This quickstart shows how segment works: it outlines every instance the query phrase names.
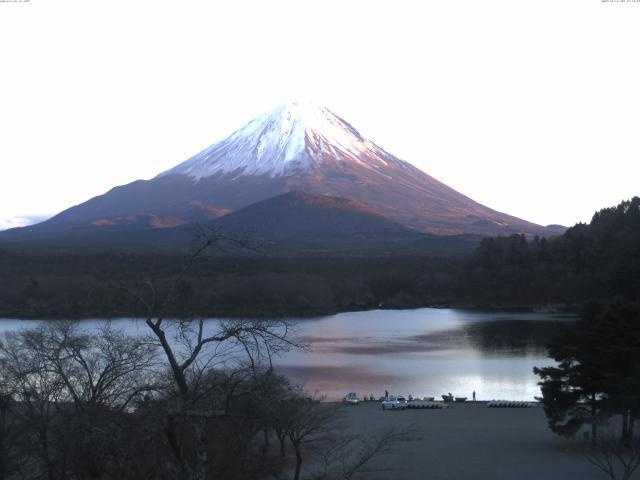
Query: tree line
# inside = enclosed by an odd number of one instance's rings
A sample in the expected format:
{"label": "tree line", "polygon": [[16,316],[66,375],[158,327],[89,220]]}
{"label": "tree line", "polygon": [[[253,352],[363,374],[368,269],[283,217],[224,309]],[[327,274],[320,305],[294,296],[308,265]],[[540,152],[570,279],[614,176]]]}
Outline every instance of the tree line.
{"label": "tree line", "polygon": [[459,278],[457,294],[459,299],[477,300],[482,304],[509,305],[528,305],[561,304],[579,306],[593,300],[610,301],[637,301],[640,288],[640,277],[637,273],[640,269],[640,197],[635,197],[614,207],[603,209],[595,213],[589,224],[580,223],[570,228],[561,236],[549,239],[539,238],[528,239],[520,235],[484,239],[462,268],[465,274]]}
{"label": "tree line", "polygon": [[[640,284],[640,199],[635,198],[597,212],[589,224],[577,224],[561,236],[549,239],[516,235],[484,239],[472,254],[454,257],[439,257],[395,254],[390,256],[362,257],[356,256],[291,258],[261,256],[258,251],[240,255],[220,254],[200,258],[180,284],[181,297],[171,306],[173,315],[197,313],[204,316],[267,317],[328,314],[340,311],[376,308],[413,308],[425,306],[504,307],[530,307],[550,305],[576,309],[593,299],[628,301],[637,300]],[[0,315],[27,318],[53,318],[112,317],[144,314],[139,305],[112,285],[131,279],[152,279],[159,289],[168,288],[184,260],[181,255],[113,252],[89,253],[0,250]]]}

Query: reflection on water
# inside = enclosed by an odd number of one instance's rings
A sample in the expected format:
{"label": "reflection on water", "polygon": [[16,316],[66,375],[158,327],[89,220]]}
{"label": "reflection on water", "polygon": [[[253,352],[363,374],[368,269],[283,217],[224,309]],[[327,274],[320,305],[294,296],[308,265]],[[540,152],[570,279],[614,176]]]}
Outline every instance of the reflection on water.
{"label": "reflection on water", "polygon": [[[478,399],[506,399],[531,400],[540,394],[532,367],[552,364],[546,353],[545,344],[561,322],[574,321],[573,317],[560,315],[429,308],[412,310],[380,310],[345,313],[313,319],[300,320],[297,327],[299,339],[310,346],[309,351],[293,351],[276,360],[276,368],[297,382],[304,383],[307,390],[324,395],[330,399],[340,398],[347,392],[356,391],[359,396],[372,394],[376,397],[383,395],[385,389],[394,393],[411,394],[416,397],[435,396],[450,392],[457,396],[471,397],[472,391],[476,391]],[[133,335],[144,333],[147,328],[140,322],[124,319],[113,322]],[[0,320],[0,332],[36,325],[35,321]],[[86,328],[97,328],[102,322],[98,320],[85,320]]]}
{"label": "reflection on water", "polygon": [[547,358],[545,344],[561,322],[572,321],[571,316],[507,312],[483,312],[468,310],[440,309],[418,309],[414,310],[392,310],[346,313],[300,322],[300,339],[310,345],[310,352],[292,352],[278,362],[279,370],[299,382],[304,383],[307,389],[324,394],[331,398],[338,398],[350,391],[357,391],[360,396],[372,394],[377,398],[386,390],[416,396],[439,396],[444,393],[470,397],[475,389],[478,399],[506,398],[530,400],[539,395],[537,379],[532,372],[533,367],[550,364],[551,360]]}
{"label": "reflection on water", "polygon": [[558,330],[558,321],[545,320],[532,321],[528,320],[507,319],[503,320],[491,320],[469,324],[461,329],[468,342],[476,348],[486,352],[503,353],[507,355],[513,354],[517,355],[523,352],[542,355],[546,354],[546,341]]}

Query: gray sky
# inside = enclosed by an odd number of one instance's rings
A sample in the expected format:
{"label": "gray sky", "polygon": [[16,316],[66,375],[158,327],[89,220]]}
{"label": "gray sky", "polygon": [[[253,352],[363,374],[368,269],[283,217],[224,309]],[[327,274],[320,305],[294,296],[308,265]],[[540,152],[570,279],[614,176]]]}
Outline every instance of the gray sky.
{"label": "gray sky", "polygon": [[328,106],[374,142],[459,191],[488,206],[540,224],[587,222],[595,210],[639,194],[640,162],[640,2],[605,2],[601,0],[311,1],[216,1],[24,0],[20,2],[0,1],[0,227],[21,222],[20,216],[55,213],[122,184],[151,177],[175,165],[281,102],[299,98]]}

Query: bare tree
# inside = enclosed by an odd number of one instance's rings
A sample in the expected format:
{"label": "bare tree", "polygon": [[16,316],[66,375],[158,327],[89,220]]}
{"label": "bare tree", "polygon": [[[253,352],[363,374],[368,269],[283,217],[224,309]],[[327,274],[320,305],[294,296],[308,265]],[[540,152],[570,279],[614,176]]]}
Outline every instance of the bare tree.
{"label": "bare tree", "polygon": [[274,431],[279,442],[279,455],[284,458],[286,455],[285,446],[291,424],[293,420],[293,417],[291,413],[292,408],[289,404],[289,397],[283,397],[273,402],[269,406],[269,410],[270,424]]}
{"label": "bare tree", "polygon": [[25,433],[26,441],[22,443],[23,455],[34,470],[44,472],[49,480],[63,479],[64,467],[56,451],[54,433],[60,406],[59,402],[64,396],[64,384],[60,379],[48,372],[44,357],[31,350],[24,340],[24,332],[6,334],[4,339],[0,342],[0,362],[3,380],[16,406],[11,415]]}
{"label": "bare tree", "polygon": [[42,361],[42,366],[47,374],[55,376],[64,384],[65,400],[73,402],[78,411],[98,404],[123,411],[128,408],[133,399],[145,392],[154,389],[153,372],[155,349],[141,338],[132,337],[114,328],[110,321],[103,324],[97,331],[87,332],[82,330],[79,322],[66,321],[44,323],[35,330],[27,330],[20,332],[19,336],[26,347]]}
{"label": "bare tree", "polygon": [[1,371],[2,366],[0,364],[0,479],[10,478],[20,471],[24,457],[18,445],[23,441],[24,434],[22,430],[15,420],[15,411],[16,405],[8,384],[5,380],[4,372]]}
{"label": "bare tree", "polygon": [[417,432],[413,426],[403,428],[391,427],[374,436],[366,437],[347,433],[342,406],[330,403],[321,403],[308,397],[300,390],[292,390],[291,396],[281,404],[280,416],[274,423],[280,422],[277,428],[285,431],[294,451],[296,459],[293,480],[299,480],[302,475],[303,453],[307,452],[311,461],[306,474],[307,478],[314,480],[343,480],[359,478],[368,473],[386,471],[381,467],[374,468],[371,464],[375,459],[393,452],[396,443]]}
{"label": "bare tree", "polygon": [[[161,292],[150,279],[145,282],[141,290],[122,285],[118,287],[133,299],[144,312],[144,321],[164,355],[177,393],[174,406],[168,413],[167,435],[183,477],[196,480],[204,480],[207,475],[207,467],[209,463],[207,425],[211,425],[210,419],[225,413],[214,410],[211,393],[217,388],[206,375],[211,369],[237,367],[239,361],[248,362],[250,371],[256,372],[259,365],[266,364],[270,366],[273,356],[296,345],[290,338],[290,324],[285,321],[253,320],[242,320],[207,322],[204,318],[168,319],[167,315],[179,297],[180,286],[187,275],[211,247],[227,243],[245,245],[241,241],[220,235],[208,235],[201,243],[165,291]],[[185,448],[186,444],[180,440],[179,430],[187,423],[194,439],[195,453],[190,460]]]}
{"label": "bare tree", "polygon": [[37,477],[37,472],[45,472],[49,479],[82,477],[84,468],[95,476],[107,469],[112,448],[117,441],[117,426],[123,412],[130,408],[131,402],[153,387],[152,379],[153,348],[146,343],[114,329],[108,324],[90,334],[81,330],[78,322],[47,322],[34,329],[6,334],[0,345],[0,368],[3,383],[8,386],[11,401],[15,402],[11,417],[24,431],[26,436],[22,450],[25,455],[32,457],[31,469]]}
{"label": "bare tree", "polygon": [[412,426],[400,428],[393,426],[383,431],[378,435],[367,437],[360,435],[351,435],[346,433],[344,429],[338,429],[326,438],[324,446],[314,449],[313,455],[317,468],[317,472],[309,478],[313,480],[329,480],[338,479],[343,480],[363,478],[368,474],[385,472],[389,469],[371,466],[374,459],[393,453],[398,442],[410,437],[418,431]]}
{"label": "bare tree", "polygon": [[635,472],[640,466],[640,438],[626,438],[622,440],[616,435],[611,432],[601,433],[595,446],[592,446],[585,454],[586,459],[593,465],[604,473],[612,480],[630,480]]}
{"label": "bare tree", "polygon": [[340,410],[338,406],[333,404],[322,404],[312,399],[301,397],[290,399],[288,404],[290,408],[289,415],[290,417],[287,429],[287,434],[295,453],[296,460],[294,476],[294,480],[299,480],[300,476],[303,459],[303,447],[310,442],[319,441],[323,435],[327,435],[336,427],[336,423],[341,416]]}

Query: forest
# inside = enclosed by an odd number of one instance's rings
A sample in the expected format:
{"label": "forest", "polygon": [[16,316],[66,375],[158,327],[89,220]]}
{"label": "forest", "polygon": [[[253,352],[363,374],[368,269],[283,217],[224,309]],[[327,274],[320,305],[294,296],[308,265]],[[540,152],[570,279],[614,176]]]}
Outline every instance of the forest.
{"label": "forest", "polygon": [[[260,317],[305,316],[374,308],[411,308],[431,306],[577,309],[588,300],[637,300],[640,282],[640,198],[635,197],[616,206],[597,211],[589,224],[577,224],[556,238],[528,238],[523,235],[485,238],[471,254],[445,257],[422,255],[360,256],[290,258],[266,256],[254,251],[229,253],[216,250],[215,244],[193,264],[179,285],[180,296],[172,306],[171,315]],[[116,252],[67,252],[39,250],[0,250],[0,316],[21,318],[58,318],[117,317],[143,314],[140,307],[122,294],[122,287],[151,283],[162,292],[190,259],[187,255],[176,254],[151,254]]]}

